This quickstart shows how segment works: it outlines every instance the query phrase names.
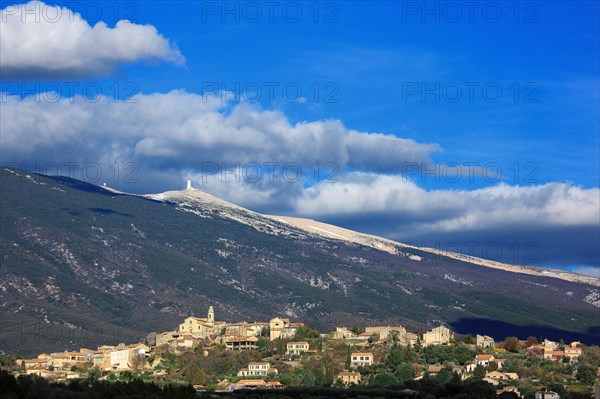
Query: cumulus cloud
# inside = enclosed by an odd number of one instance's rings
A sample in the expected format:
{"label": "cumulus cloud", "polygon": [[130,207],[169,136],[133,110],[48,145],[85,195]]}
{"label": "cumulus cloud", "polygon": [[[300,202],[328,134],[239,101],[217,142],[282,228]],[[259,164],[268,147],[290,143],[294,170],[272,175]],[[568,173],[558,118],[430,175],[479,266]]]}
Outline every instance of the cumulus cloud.
{"label": "cumulus cloud", "polygon": [[174,91],[164,94],[137,95],[133,102],[116,102],[105,96],[94,102],[87,101],[84,97],[66,98],[56,102],[36,101],[32,98],[21,101],[18,97],[7,95],[2,106],[8,117],[1,120],[3,152],[17,159],[47,158],[52,153],[80,154],[94,160],[103,153],[109,156],[116,150],[122,156],[137,160],[144,160],[167,167],[201,170],[208,163],[224,164],[229,167],[251,163],[282,165],[296,163],[306,166],[316,163],[333,163],[342,170],[351,169],[369,171],[398,170],[406,163],[430,164],[429,153],[438,149],[438,145],[421,143],[388,135],[348,130],[340,121],[332,120],[292,123],[280,112],[260,110],[244,104],[238,104],[231,108],[217,97],[207,97],[179,91]]}
{"label": "cumulus cloud", "polygon": [[[424,222],[419,228],[426,231],[448,232],[470,230],[483,230],[489,228],[517,224],[529,224],[555,226],[598,225],[600,218],[600,189],[586,189],[566,183],[550,183],[542,185],[521,187],[502,184],[475,190],[425,190],[403,176],[381,175],[366,173],[350,173],[337,184],[320,183],[308,188],[297,202],[295,210],[300,214],[328,217],[332,215],[382,213],[380,214],[419,215]],[[434,215],[433,221],[428,216]]]}
{"label": "cumulus cloud", "polygon": [[599,278],[600,280],[600,268],[598,267],[588,267],[582,266],[584,267],[576,267],[572,268],[572,272],[597,278]]}
{"label": "cumulus cloud", "polygon": [[2,53],[0,60],[0,69],[3,79],[34,79],[76,77],[85,77],[108,74],[120,65],[143,60],[159,60],[180,64],[184,62],[184,58],[178,50],[151,25],[138,25],[125,20],[118,21],[113,29],[100,21],[92,27],[81,16],[67,8],[47,5],[41,2],[33,1],[26,4],[8,6],[0,11],[0,46]]}

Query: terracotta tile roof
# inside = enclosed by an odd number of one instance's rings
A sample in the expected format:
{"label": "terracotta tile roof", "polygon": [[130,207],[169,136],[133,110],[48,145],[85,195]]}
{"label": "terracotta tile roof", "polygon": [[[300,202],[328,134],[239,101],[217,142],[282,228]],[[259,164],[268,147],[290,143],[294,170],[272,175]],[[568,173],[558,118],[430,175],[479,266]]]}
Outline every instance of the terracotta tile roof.
{"label": "terracotta tile roof", "polygon": [[360,377],[360,372],[352,372],[344,371],[339,373],[338,376],[356,376]]}
{"label": "terracotta tile roof", "polygon": [[257,380],[241,380],[236,384],[243,385],[265,385],[265,381],[261,379]]}

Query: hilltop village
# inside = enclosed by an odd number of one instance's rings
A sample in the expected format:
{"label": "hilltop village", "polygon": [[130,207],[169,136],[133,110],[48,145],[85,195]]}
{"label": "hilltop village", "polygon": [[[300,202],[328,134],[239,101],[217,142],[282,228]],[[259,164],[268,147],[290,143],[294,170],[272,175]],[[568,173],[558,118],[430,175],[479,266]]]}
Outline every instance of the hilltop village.
{"label": "hilltop village", "polygon": [[600,348],[576,342],[564,343],[530,337],[526,340],[510,337],[499,343],[489,336],[473,335],[459,336],[443,325],[421,334],[410,332],[401,326],[370,326],[361,331],[356,328],[336,327],[335,332],[321,333],[312,327],[277,316],[268,322],[232,323],[216,320],[214,309],[211,305],[206,318],[189,316],[173,330],[149,334],[143,343],[104,345],[97,348],[42,354],[32,359],[10,358],[3,356],[3,369],[11,371],[15,375],[35,375],[51,381],[70,381],[86,379],[113,381],[129,381],[133,378],[161,383],[191,384],[197,391],[225,392],[246,389],[280,389],[286,387],[331,386],[341,388],[368,386],[388,386],[426,379],[439,382],[485,381],[503,398],[587,398],[600,389],[596,384],[600,367]]}

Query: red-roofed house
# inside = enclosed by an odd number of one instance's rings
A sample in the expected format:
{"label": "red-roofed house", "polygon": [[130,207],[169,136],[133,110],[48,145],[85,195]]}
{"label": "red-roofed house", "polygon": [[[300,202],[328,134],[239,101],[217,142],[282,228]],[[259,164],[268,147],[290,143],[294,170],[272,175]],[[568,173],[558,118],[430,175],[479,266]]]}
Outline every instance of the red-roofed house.
{"label": "red-roofed house", "polygon": [[490,362],[492,362],[496,361],[496,360],[493,355],[487,354],[481,354],[476,356],[475,360],[477,365],[486,367],[489,366]]}

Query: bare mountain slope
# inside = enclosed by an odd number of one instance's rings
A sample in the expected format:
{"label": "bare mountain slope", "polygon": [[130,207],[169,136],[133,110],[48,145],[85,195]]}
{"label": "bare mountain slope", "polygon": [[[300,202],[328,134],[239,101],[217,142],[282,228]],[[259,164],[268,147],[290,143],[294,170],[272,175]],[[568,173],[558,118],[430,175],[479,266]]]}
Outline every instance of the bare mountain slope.
{"label": "bare mountain slope", "polygon": [[[568,281],[584,283],[600,287],[600,279],[559,270],[507,264],[466,255],[432,248],[418,247],[408,245],[384,238],[354,231],[309,219],[284,216],[264,215],[254,212],[218,198],[202,191],[193,188],[179,191],[170,191],[160,194],[147,195],[148,198],[165,201],[169,201],[181,204],[182,208],[201,216],[203,210],[219,210],[223,216],[251,225],[256,225],[260,231],[277,234],[285,234],[286,230],[280,223],[303,231],[309,235],[344,241],[367,246],[399,256],[411,256],[406,250],[417,250],[435,256],[442,256],[452,259],[469,262],[476,265],[498,269],[511,272],[562,279]],[[275,225],[264,219],[270,219],[279,223]],[[422,257],[413,255],[412,260],[418,260]],[[194,212],[192,208],[197,208]]]}

